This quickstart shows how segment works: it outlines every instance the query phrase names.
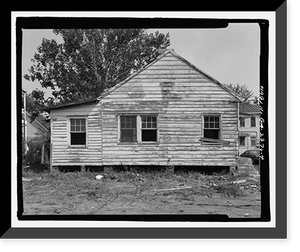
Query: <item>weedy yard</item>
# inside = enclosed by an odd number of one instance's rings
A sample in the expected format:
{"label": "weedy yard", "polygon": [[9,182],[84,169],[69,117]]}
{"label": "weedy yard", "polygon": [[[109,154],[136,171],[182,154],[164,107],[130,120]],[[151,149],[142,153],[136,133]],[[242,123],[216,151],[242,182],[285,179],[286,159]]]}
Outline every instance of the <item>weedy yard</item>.
{"label": "weedy yard", "polygon": [[183,171],[172,173],[166,172],[133,170],[127,171],[85,172],[35,172],[28,170],[23,172],[23,191],[24,215],[50,215],[65,214],[69,215],[122,214],[225,214],[233,218],[252,217],[256,218],[260,217],[261,208],[260,185],[258,180],[250,177],[246,174],[220,174],[206,175],[193,171]]}

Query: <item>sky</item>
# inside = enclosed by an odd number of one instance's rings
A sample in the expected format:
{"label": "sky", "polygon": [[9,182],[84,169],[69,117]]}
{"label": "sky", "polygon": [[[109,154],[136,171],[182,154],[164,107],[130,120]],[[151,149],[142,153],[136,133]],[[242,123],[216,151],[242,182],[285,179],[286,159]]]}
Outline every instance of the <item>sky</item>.
{"label": "sky", "polygon": [[[147,33],[158,31],[162,33],[169,33],[171,44],[168,48],[174,49],[176,53],[183,57],[200,69],[222,83],[230,83],[234,84],[238,83],[242,85],[246,84],[250,90],[254,91],[254,95],[258,96],[259,92],[259,75],[260,33],[258,24],[252,24],[230,24],[227,28],[217,29],[149,29]],[[62,41],[61,37],[56,35],[50,30],[45,29],[41,30],[23,30],[22,72],[22,76],[27,73],[32,64],[31,59],[44,38],[51,39],[56,39],[60,44]],[[46,92],[46,97],[51,95],[51,90],[42,88],[38,82],[34,82],[28,81],[23,78],[22,87],[25,91],[30,92],[37,88]]]}

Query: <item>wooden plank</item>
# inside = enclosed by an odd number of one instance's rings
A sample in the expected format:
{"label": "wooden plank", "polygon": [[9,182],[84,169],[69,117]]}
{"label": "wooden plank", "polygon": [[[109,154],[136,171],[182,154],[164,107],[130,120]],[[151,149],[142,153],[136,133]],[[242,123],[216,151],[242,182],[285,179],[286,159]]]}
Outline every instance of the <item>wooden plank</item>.
{"label": "wooden plank", "polygon": [[187,83],[191,84],[192,83],[199,84],[206,83],[210,85],[216,85],[218,84],[213,84],[206,79],[198,78],[200,77],[194,78],[187,78],[183,76],[180,79],[178,75],[175,79],[174,76],[155,78],[146,78],[146,76],[142,78],[135,78],[131,79],[128,83],[137,83],[141,85],[142,85],[145,83],[147,83],[147,85],[150,85],[151,83],[156,86],[157,85],[162,82],[171,82],[173,81],[177,83]]}
{"label": "wooden plank", "polygon": [[187,64],[183,62],[182,61],[177,59],[172,60],[161,58],[163,59],[161,59],[153,64],[151,67],[160,66],[158,67],[171,66],[179,66],[186,65],[187,67]]}
{"label": "wooden plank", "polygon": [[194,76],[192,75],[197,75],[201,78],[204,78],[198,71],[191,69],[182,68],[170,69],[149,68],[148,68],[139,75],[139,76],[148,75],[181,75],[179,74],[185,75],[189,75]]}

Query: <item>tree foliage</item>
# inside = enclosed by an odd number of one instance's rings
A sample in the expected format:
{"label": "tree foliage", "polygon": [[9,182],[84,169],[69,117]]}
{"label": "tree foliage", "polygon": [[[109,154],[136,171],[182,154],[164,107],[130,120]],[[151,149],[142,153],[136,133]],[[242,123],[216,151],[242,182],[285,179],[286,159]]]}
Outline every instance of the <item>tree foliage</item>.
{"label": "tree foliage", "polygon": [[242,85],[238,83],[237,84],[233,84],[229,83],[231,84],[224,84],[226,87],[233,91],[237,94],[242,98],[244,102],[248,101],[252,96],[253,98],[253,91],[249,89],[247,85]]}
{"label": "tree foliage", "polygon": [[[138,70],[155,59],[158,54],[157,49],[169,47],[170,43],[169,34],[164,34],[157,32],[148,34],[145,29],[53,29],[54,34],[62,36],[63,42],[59,44],[56,40],[43,39],[32,60],[32,65],[29,70],[29,74],[24,75],[25,79],[33,81],[38,80],[43,88],[51,88],[52,92],[53,98],[46,101],[49,103],[63,103],[94,98],[102,94],[104,90],[113,86],[128,77],[134,70]],[[43,91],[36,91],[33,97],[39,102],[45,102]]]}

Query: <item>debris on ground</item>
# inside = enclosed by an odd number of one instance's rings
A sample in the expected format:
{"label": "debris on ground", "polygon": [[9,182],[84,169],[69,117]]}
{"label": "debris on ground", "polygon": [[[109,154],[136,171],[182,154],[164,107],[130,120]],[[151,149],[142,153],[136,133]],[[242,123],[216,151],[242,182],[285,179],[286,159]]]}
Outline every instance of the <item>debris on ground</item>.
{"label": "debris on ground", "polygon": [[170,188],[162,189],[154,189],[154,192],[158,192],[173,191],[187,189],[191,189],[194,187],[190,186],[187,186],[183,187]]}
{"label": "debris on ground", "polygon": [[245,179],[243,180],[232,181],[232,184],[237,184],[244,183],[247,181]]}

